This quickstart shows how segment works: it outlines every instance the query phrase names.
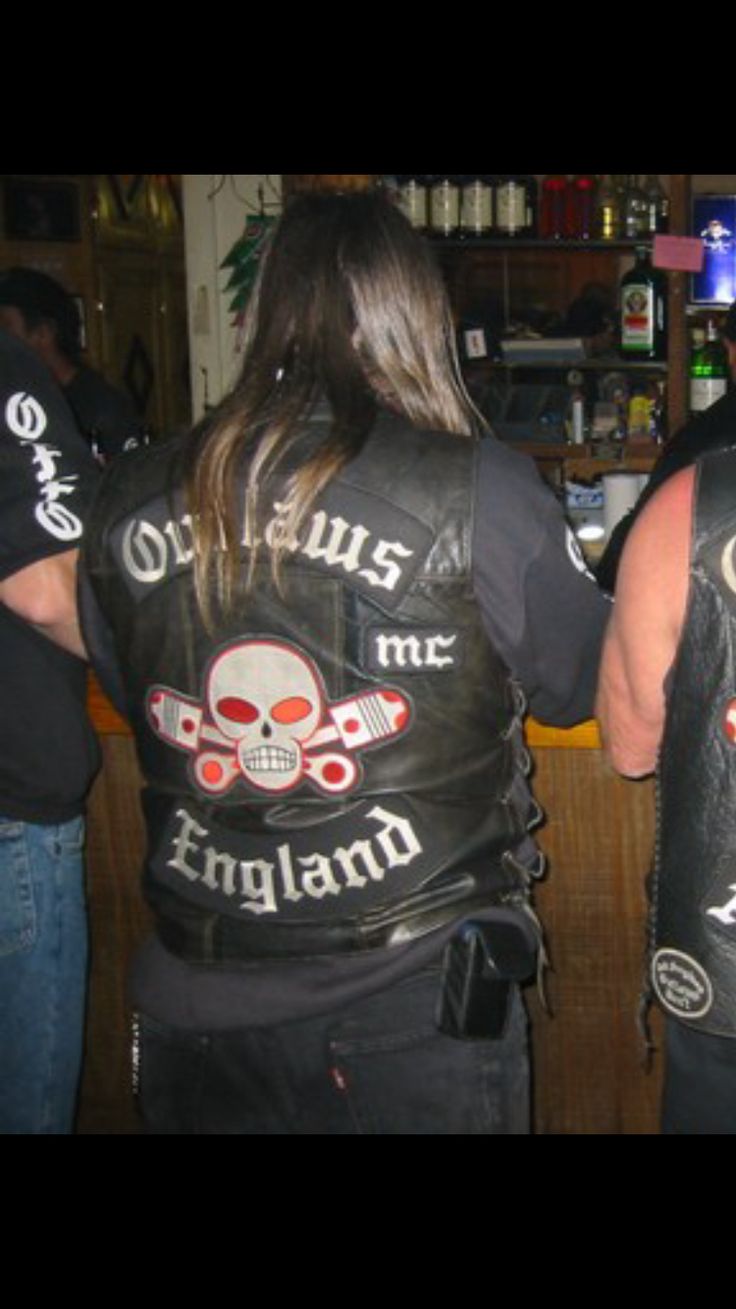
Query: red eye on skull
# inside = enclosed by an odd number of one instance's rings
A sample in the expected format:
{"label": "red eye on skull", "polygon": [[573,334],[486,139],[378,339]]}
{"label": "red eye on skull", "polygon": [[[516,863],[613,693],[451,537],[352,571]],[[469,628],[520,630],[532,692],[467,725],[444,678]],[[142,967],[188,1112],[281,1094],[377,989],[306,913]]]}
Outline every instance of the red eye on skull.
{"label": "red eye on skull", "polygon": [[[217,701],[217,711],[224,717],[231,721],[248,725],[255,722],[260,716],[260,709],[251,702],[236,696],[226,696]],[[311,702],[303,697],[293,696],[278,702],[271,710],[271,717],[280,725],[288,725],[302,721],[312,712]]]}
{"label": "red eye on skull", "polygon": [[311,702],[303,697],[293,696],[284,699],[271,708],[271,715],[276,722],[283,725],[297,723],[308,717],[312,710]]}
{"label": "red eye on skull", "polygon": [[255,722],[261,714],[257,706],[246,700],[235,696],[228,696],[220,699],[217,703],[217,710],[223,717],[238,723],[249,724]]}

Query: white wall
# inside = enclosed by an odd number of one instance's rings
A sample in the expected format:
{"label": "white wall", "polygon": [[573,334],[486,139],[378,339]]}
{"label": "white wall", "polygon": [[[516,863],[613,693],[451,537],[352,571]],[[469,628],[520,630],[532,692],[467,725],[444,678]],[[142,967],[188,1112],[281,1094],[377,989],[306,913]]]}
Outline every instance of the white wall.
{"label": "white wall", "polygon": [[199,420],[207,403],[215,405],[231,386],[239,370],[236,333],[228,307],[233,293],[223,293],[231,272],[220,268],[220,264],[243,231],[248,214],[260,211],[260,195],[264,198],[266,214],[277,213],[281,206],[281,175],[183,175],[183,190],[190,357],[194,421]]}

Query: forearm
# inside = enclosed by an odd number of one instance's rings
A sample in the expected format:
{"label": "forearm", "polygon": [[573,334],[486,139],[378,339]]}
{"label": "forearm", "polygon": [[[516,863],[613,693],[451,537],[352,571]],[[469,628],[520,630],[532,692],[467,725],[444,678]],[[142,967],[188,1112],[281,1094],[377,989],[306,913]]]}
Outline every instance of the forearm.
{"label": "forearm", "polygon": [[640,779],[655,771],[664,723],[665,711],[664,691],[644,702],[638,697],[627,676],[615,626],[613,621],[605,642],[595,711],[600,727],[605,752],[616,771],[627,777]]}
{"label": "forearm", "polygon": [[677,654],[687,601],[694,473],[690,468],[668,478],[644,509],[633,528],[622,557],[614,609],[605,640],[596,710],[608,755],[615,768],[628,777],[642,777],[655,770],[667,712],[665,684]]}
{"label": "forearm", "polygon": [[0,601],[26,622],[42,634],[71,653],[86,659],[86,652],[77,620],[76,586],[77,550],[72,550],[38,561],[0,581]]}

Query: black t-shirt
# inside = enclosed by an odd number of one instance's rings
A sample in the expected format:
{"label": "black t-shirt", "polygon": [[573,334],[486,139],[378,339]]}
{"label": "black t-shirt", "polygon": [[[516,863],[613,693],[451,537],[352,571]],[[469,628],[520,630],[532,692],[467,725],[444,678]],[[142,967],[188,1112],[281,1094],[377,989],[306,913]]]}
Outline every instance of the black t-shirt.
{"label": "black t-shirt", "polygon": [[[44,366],[22,342],[0,330],[0,579],[5,579],[35,562],[77,547],[82,533],[82,515],[98,478],[97,469],[61,393]],[[51,642],[0,603],[0,707],[3,729],[0,751],[0,816],[38,823],[63,822],[79,813],[98,762],[98,742],[86,716],[86,665]]]}
{"label": "black t-shirt", "polygon": [[82,432],[104,462],[145,443],[145,432],[143,423],[127,395],[109,383],[102,375],[85,365],[80,365],[72,380],[64,386],[63,390]]}
{"label": "black t-shirt", "polygon": [[[473,569],[474,590],[489,637],[524,690],[533,714],[552,725],[568,726],[592,715],[601,645],[610,606],[587,569],[558,502],[529,459],[488,436],[481,442],[474,518]],[[410,972],[436,963],[453,926],[397,949],[372,950],[359,957],[333,956],[289,963],[272,962],[214,967],[192,966],[174,957],[154,938],[138,953],[130,979],[133,1004],[161,1021],[182,1027],[208,1029],[270,1024],[305,1017],[346,1004],[367,991],[380,989]],[[529,839],[517,854],[526,863],[534,857],[534,843]]]}
{"label": "black t-shirt", "polygon": [[566,727],[592,717],[603,633],[611,610],[610,601],[603,596],[585,562],[576,539],[553,492],[542,479],[531,459],[490,436],[481,442],[477,482],[473,550],[474,589],[487,633],[525,693],[531,714],[551,726]]}

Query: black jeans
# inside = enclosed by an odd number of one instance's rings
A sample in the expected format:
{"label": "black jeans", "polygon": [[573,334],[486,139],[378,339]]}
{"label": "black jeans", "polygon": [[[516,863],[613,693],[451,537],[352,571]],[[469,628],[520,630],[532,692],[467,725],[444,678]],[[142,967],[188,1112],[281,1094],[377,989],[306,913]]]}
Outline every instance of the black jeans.
{"label": "black jeans", "polygon": [[140,1015],[140,1103],[146,1131],[157,1134],[526,1134],[529,1130],[529,1088],[526,1015],[520,993],[514,988],[507,1029],[499,1040],[460,1041],[437,1031],[434,1019],[440,973],[432,968],[332,1015],[267,1028],[204,1032],[177,1030]]}
{"label": "black jeans", "polygon": [[663,1134],[736,1134],[736,1039],[710,1035],[691,1028],[673,1018],[666,1021],[666,1056],[661,1128]]}

